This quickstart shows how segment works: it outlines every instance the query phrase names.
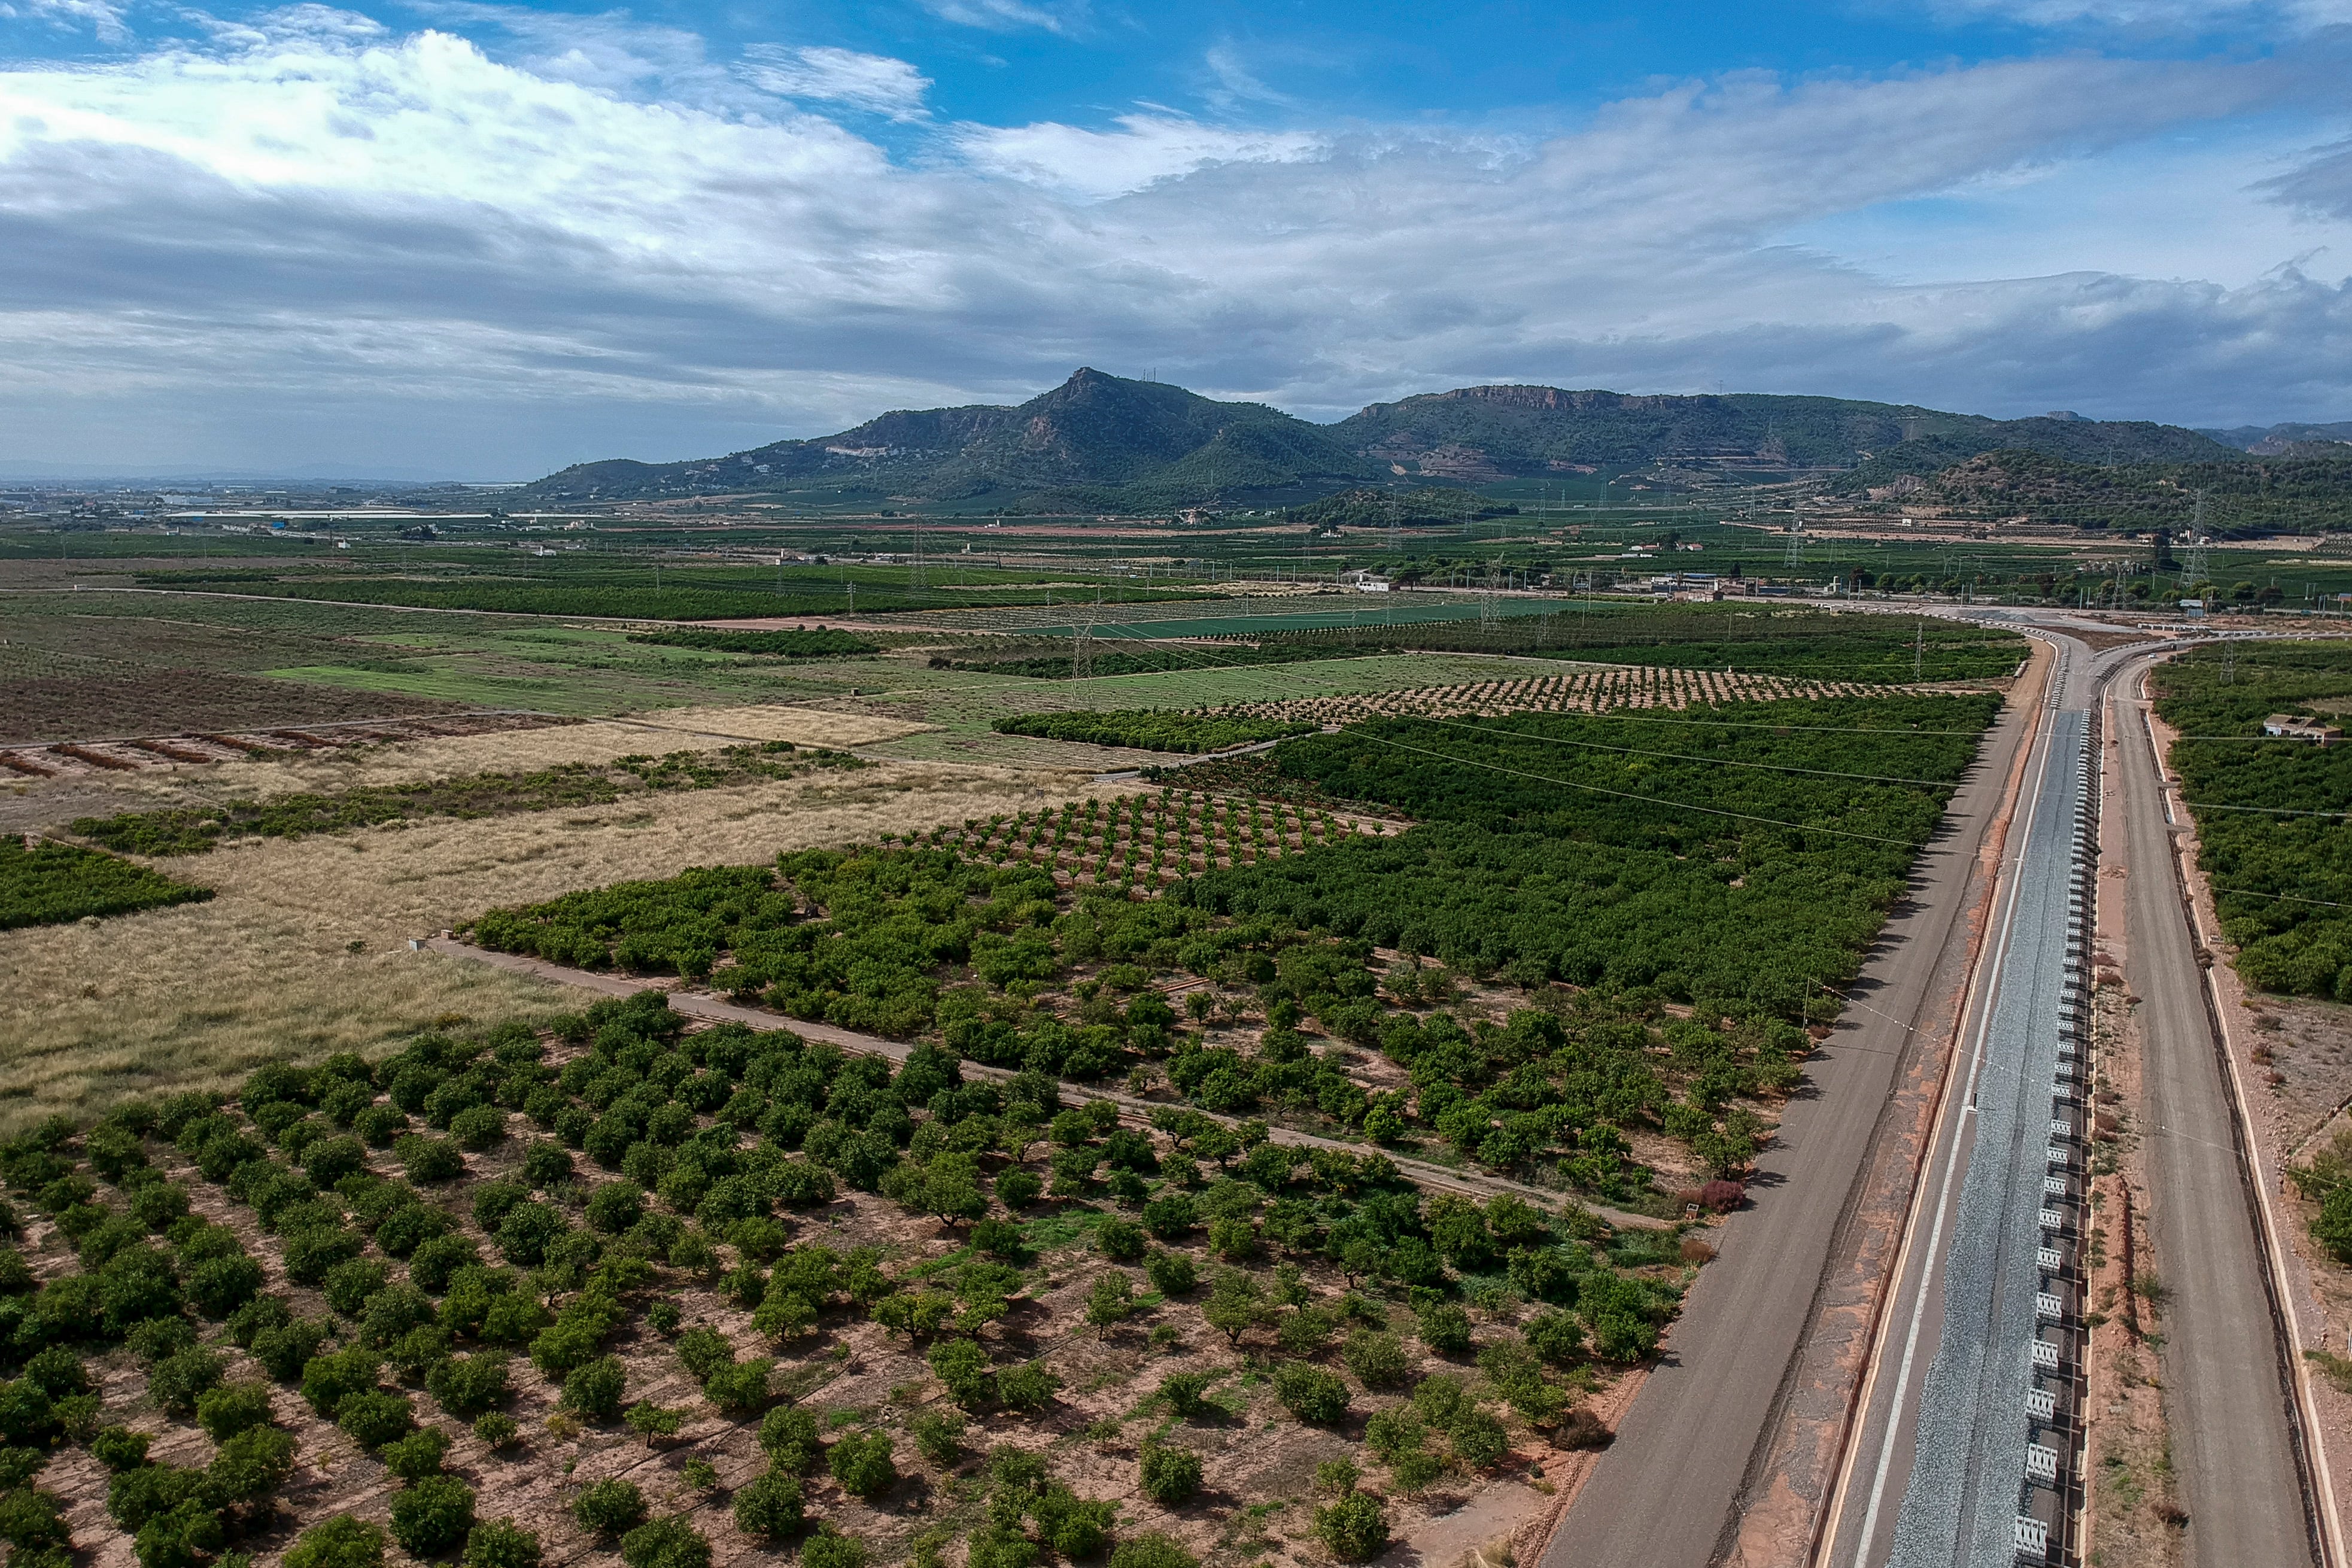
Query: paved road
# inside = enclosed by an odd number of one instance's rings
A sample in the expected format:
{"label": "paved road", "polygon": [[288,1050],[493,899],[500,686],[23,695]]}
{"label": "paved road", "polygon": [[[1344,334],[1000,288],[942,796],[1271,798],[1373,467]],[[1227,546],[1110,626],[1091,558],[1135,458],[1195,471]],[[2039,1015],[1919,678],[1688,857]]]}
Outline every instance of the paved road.
{"label": "paved road", "polygon": [[1723,1226],[1718,1258],[1702,1272],[1671,1335],[1667,1351],[1543,1554],[1539,1568],[1702,1568],[1726,1549],[1736,1525],[1740,1489],[1811,1319],[1816,1292],[1894,1084],[1922,1034],[1934,1036],[1937,1005],[1958,990],[1966,966],[1967,928],[1961,917],[1975,889],[1978,850],[1999,809],[2031,711],[2006,710],[1948,811],[1944,830],[1915,872],[1911,893],[1875,946],[1853,993],[1858,1001],[1807,1068],[1807,1091],[1793,1102],[1759,1164],[1756,1201]]}
{"label": "paved road", "polygon": [[2188,1561],[2198,1568],[2281,1567],[2315,1562],[2315,1524],[2307,1507],[2293,1405],[2248,1186],[2243,1178],[2238,1129],[2185,910],[2174,840],[2138,680],[2146,664],[2136,662],[2118,683],[2113,704],[2128,869],[2125,882],[2128,989],[2140,999],[2144,1096],[2139,1110],[2151,1189],[2148,1218],[2167,1299],[2161,1319],[2166,1408],[2183,1504],[2189,1513]]}

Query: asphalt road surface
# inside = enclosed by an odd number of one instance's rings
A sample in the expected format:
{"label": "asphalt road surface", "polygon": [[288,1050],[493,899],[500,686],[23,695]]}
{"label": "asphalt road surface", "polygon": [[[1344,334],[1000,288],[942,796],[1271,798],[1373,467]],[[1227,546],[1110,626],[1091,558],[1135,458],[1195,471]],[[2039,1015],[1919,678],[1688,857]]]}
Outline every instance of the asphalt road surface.
{"label": "asphalt road surface", "polygon": [[1942,831],[1915,870],[1910,895],[1875,944],[1839,1026],[1807,1067],[1807,1089],[1793,1101],[1759,1165],[1754,1201],[1722,1227],[1718,1258],[1700,1273],[1660,1362],[1540,1559],[1540,1568],[1703,1568],[1729,1542],[1738,1493],[1810,1322],[1816,1290],[1899,1068],[1922,1032],[1933,1035],[1935,1002],[1957,990],[1966,965],[1967,927],[1961,917],[1973,890],[1979,849],[1999,807],[2031,713],[2006,710],[1954,797]]}
{"label": "asphalt road surface", "polygon": [[2160,1318],[2166,1410],[2187,1527],[2188,1562],[2198,1568],[2284,1568],[2314,1563],[2315,1525],[2306,1503],[2298,1436],[2249,1187],[2242,1176],[2238,1131],[2186,911],[2168,813],[2136,664],[2116,684],[2113,707],[2129,870],[2125,881],[2128,989],[2138,997],[2143,1051],[2143,1100],[2139,1110],[2150,1186],[2149,1223],[2166,1296]]}

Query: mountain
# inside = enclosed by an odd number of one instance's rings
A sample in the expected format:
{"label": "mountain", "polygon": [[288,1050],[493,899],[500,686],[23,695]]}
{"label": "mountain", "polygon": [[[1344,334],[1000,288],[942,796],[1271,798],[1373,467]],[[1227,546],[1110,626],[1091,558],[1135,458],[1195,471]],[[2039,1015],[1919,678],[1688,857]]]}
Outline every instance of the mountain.
{"label": "mountain", "polygon": [[2008,422],[1919,407],[1822,397],[1759,395],[1646,396],[1534,386],[1481,386],[1372,405],[1332,427],[1355,451],[1391,462],[1392,470],[1475,482],[1509,476],[1661,461],[1697,462],[1759,471],[1845,468],[1872,458],[1904,463],[1903,471],[1931,473],[1981,452],[2012,447],[2086,460],[2185,459],[2222,455],[2222,445],[2195,432],[2160,425],[2094,421],[2065,412]]}
{"label": "mountain", "polygon": [[2198,432],[2233,448],[2265,456],[2285,455],[2320,457],[2331,455],[2327,448],[2352,444],[2352,420],[2329,424],[2282,423],[2268,426],[2243,426],[2228,429],[2208,429]]}
{"label": "mountain", "polygon": [[[2330,459],[2259,457],[2236,452],[2216,461],[2089,464],[2025,449],[2007,448],[1980,453],[1925,478],[1905,475],[1894,485],[1874,491],[1874,499],[1899,498],[1904,508],[1990,522],[2014,521],[2139,531],[2162,528],[2179,534],[2247,535],[2336,531],[2352,525],[2352,447]],[[1864,476],[1865,464],[1832,488],[1849,488]]]}
{"label": "mountain", "polygon": [[1017,406],[981,405],[889,413],[833,437],[775,443],[716,459],[658,465],[616,460],[574,466],[527,487],[533,500],[571,502],[821,487],[920,501],[984,501],[993,498],[1059,496],[1095,505],[1125,500],[1160,506],[1217,495],[1309,487],[1321,490],[1379,472],[1322,427],[1260,404],[1216,402],[1171,385],[1123,379],[1083,367],[1060,386]]}
{"label": "mountain", "polygon": [[1373,405],[1331,426],[1313,425],[1261,404],[1218,402],[1165,384],[1131,381],[1081,368],[1064,384],[1023,404],[892,412],[829,437],[782,441],[722,458],[666,464],[613,460],[576,465],[524,488],[524,503],[560,504],[751,492],[821,492],[828,502],[1060,505],[1109,510],[1169,508],[1212,500],[1298,502],[1370,481],[1476,484],[1511,477],[1668,464],[1767,479],[1877,465],[1882,484],[1895,474],[1931,475],[1983,452],[2017,447],[2084,462],[2189,460],[2236,455],[2208,437],[2170,426],[2088,420],[2068,412],[2009,422],[1909,405],[1782,395],[1650,396],[1520,385],[1475,386]]}

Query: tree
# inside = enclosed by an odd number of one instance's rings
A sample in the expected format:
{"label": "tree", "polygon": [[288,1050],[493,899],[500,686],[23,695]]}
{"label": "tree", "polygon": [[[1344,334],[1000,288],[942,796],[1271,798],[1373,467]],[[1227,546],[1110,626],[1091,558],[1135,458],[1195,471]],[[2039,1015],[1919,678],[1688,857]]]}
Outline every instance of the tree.
{"label": "tree", "polygon": [[802,1568],[866,1568],[867,1553],[864,1545],[857,1538],[838,1531],[828,1523],[820,1527],[803,1547]]}
{"label": "tree", "polygon": [[1349,1396],[1344,1382],[1328,1372],[1302,1362],[1286,1362],[1275,1370],[1274,1383],[1278,1400],[1303,1424],[1328,1424],[1339,1420],[1346,1413]]}
{"label": "tree", "polygon": [[617,1356],[605,1355],[574,1368],[563,1377],[561,1404],[590,1423],[602,1424],[613,1420],[622,1410],[625,1386],[625,1370]]}
{"label": "tree", "polygon": [[435,1476],[415,1482],[394,1495],[391,1507],[391,1530],[394,1539],[414,1557],[430,1557],[454,1547],[466,1539],[475,1524],[475,1492],[454,1476]]}
{"label": "tree", "polygon": [[627,1425],[644,1436],[649,1449],[654,1447],[656,1439],[674,1436],[680,1428],[683,1416],[680,1411],[662,1407],[648,1401],[641,1401],[626,1409],[625,1417]]}
{"label": "tree", "polygon": [[538,1533],[503,1519],[478,1522],[468,1535],[462,1558],[464,1568],[541,1568],[541,1548]]}
{"label": "tree", "polygon": [[1400,1342],[1393,1333],[1359,1330],[1350,1334],[1341,1355],[1346,1365],[1369,1389],[1400,1385],[1409,1373],[1409,1362]]}
{"label": "tree", "polygon": [[1139,1463],[1139,1484],[1145,1494],[1160,1506],[1172,1508],[1192,1500],[1202,1488],[1202,1468],[1201,1457],[1191,1449],[1148,1441],[1142,1449]]}
{"label": "tree", "polygon": [[887,1434],[871,1430],[862,1435],[853,1434],[837,1440],[826,1453],[828,1468],[845,1490],[864,1499],[877,1496],[897,1483],[898,1474],[892,1456],[892,1446]]}
{"label": "tree", "polygon": [[1024,1411],[1034,1411],[1050,1403],[1055,1391],[1061,1386],[1061,1380],[1040,1363],[1033,1361],[1003,1371],[997,1376],[997,1397],[1008,1408]]}
{"label": "tree", "polygon": [[1225,1334],[1231,1344],[1237,1347],[1240,1337],[1258,1321],[1263,1310],[1262,1290],[1254,1279],[1234,1270],[1224,1270],[1216,1277],[1209,1299],[1202,1306],[1203,1319],[1213,1328]]}
{"label": "tree", "polygon": [[383,1528],[343,1513],[306,1530],[284,1558],[285,1568],[382,1568],[387,1539]]}
{"label": "tree", "polygon": [[1343,1563],[1362,1563],[1379,1554],[1388,1545],[1389,1534],[1384,1512],[1377,1500],[1366,1494],[1353,1491],[1316,1510],[1315,1532],[1333,1556]]}
{"label": "tree", "polygon": [[709,1542],[681,1516],[666,1516],[641,1524],[622,1538],[620,1554],[626,1568],[708,1568],[712,1552]]}
{"label": "tree", "polygon": [[1181,1418],[1192,1419],[1214,1412],[1216,1408],[1204,1400],[1205,1392],[1217,1379],[1217,1373],[1196,1372],[1179,1372],[1167,1374],[1162,1380],[1158,1391],[1160,1395],[1167,1400],[1171,1410]]}
{"label": "tree", "polygon": [[1097,1227],[1097,1246],[1103,1255],[1114,1262],[1133,1263],[1142,1259],[1148,1248],[1147,1237],[1142,1228],[1132,1222],[1113,1217],[1105,1219]]}
{"label": "tree", "polygon": [[1130,1279],[1123,1273],[1111,1270],[1097,1278],[1090,1291],[1086,1321],[1098,1329],[1098,1338],[1107,1339],[1109,1329],[1129,1319],[1135,1310]]}
{"label": "tree", "polygon": [[736,1492],[732,1510],[736,1525],[747,1533],[773,1540],[798,1534],[803,1524],[804,1498],[801,1484],[793,1475],[772,1468]]}
{"label": "tree", "polygon": [[583,1529],[614,1537],[639,1524],[646,1516],[646,1503],[638,1488],[627,1481],[615,1479],[594,1483],[583,1489],[571,1509],[575,1521]]}
{"label": "tree", "polygon": [[1189,1294],[1197,1285],[1197,1268],[1188,1255],[1165,1251],[1154,1251],[1145,1261],[1145,1273],[1151,1285],[1164,1295],[1172,1297]]}
{"label": "tree", "polygon": [[1171,1537],[1160,1532],[1149,1532],[1121,1541],[1111,1553],[1108,1568],[1198,1568],[1198,1560]]}
{"label": "tree", "polygon": [[222,1442],[248,1428],[268,1424],[272,1418],[271,1394],[267,1384],[247,1382],[221,1384],[207,1390],[196,1399],[195,1414],[198,1426],[216,1442]]}
{"label": "tree", "polygon": [[383,1448],[377,1456],[395,1477],[412,1482],[440,1473],[450,1442],[446,1434],[436,1427],[425,1427]]}
{"label": "tree", "polygon": [[413,1404],[405,1394],[381,1391],[372,1391],[348,1396],[336,1412],[337,1425],[361,1447],[373,1451],[404,1436],[414,1426]]}
{"label": "tree", "polygon": [[977,1408],[990,1402],[993,1389],[990,1360],[984,1349],[970,1339],[952,1339],[932,1345],[927,1359],[933,1372],[946,1386],[951,1398],[969,1408]]}

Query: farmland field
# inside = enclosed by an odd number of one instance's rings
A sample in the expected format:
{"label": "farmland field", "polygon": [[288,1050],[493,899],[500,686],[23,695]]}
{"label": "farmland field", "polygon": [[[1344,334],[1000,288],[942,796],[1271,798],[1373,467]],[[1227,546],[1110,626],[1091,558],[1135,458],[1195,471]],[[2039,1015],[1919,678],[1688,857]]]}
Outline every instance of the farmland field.
{"label": "farmland field", "polygon": [[2200,866],[2211,879],[2224,935],[2240,949],[2236,967],[2248,984],[2260,990],[2352,1001],[2352,749],[2263,736],[2262,721],[2273,712],[2301,713],[2338,724],[2352,707],[2352,649],[2340,643],[2278,643],[2198,649],[2154,667],[2158,716],[2179,735],[2168,755],[2198,827]]}
{"label": "farmland field", "polygon": [[[980,1061],[1097,1079],[1117,1072],[1213,1110],[1276,1110],[1305,1125],[1382,1142],[1441,1140],[1461,1156],[1629,1202],[1654,1189],[1654,1171],[1627,1158],[1629,1128],[1672,1141],[1674,1175],[1742,1171],[1764,1124],[1746,1103],[1794,1086],[1807,1024],[1830,1015],[1999,702],[1985,695],[1721,705],[1670,737],[1633,721],[1540,714],[1462,725],[1398,719],[1285,742],[1265,770],[1311,799],[1213,803],[1169,790],[1157,800],[1005,815],[846,852],[795,856],[485,912],[471,928],[483,944],[567,963],[686,975],[796,1016],[899,1038],[938,1038]],[[1158,994],[1173,978],[1185,991],[1192,1032]],[[1465,989],[1486,998],[1467,1023],[1448,1006]],[[1402,833],[1362,829],[1399,816],[1421,823]],[[1371,820],[1333,807],[1375,801]]]}
{"label": "farmland field", "polygon": [[1390,1538],[1434,1545],[1466,1503],[1507,1524],[1524,1510],[1516,1480],[1607,1440],[1591,1403],[1653,1347],[1706,1248],[1673,1232],[1618,1235],[1512,1200],[1423,1199],[1384,1160],[1282,1148],[1255,1131],[1175,1115],[1144,1130],[1063,1105],[1050,1078],[967,1082],[951,1055],[919,1052],[904,1068],[730,1025],[690,1034],[656,997],[487,1033],[421,1035],[391,1057],[257,1070],[230,1098],[192,1093],[126,1104],[96,1126],[53,1120],[0,1147],[0,1171],[23,1210],[20,1246],[1,1249],[19,1552],[73,1545],[158,1568],[229,1552],[466,1552],[471,1563],[564,1561],[617,1547],[631,1560],[733,1562],[793,1544],[811,1563],[923,1561],[961,1537],[996,1562],[1057,1553],[1156,1567],[1247,1558],[1286,1538],[1360,1557]]}
{"label": "farmland field", "polygon": [[0,931],[90,920],[209,899],[211,890],[152,872],[128,860],[70,845],[45,843],[31,847],[20,838],[0,837]]}

